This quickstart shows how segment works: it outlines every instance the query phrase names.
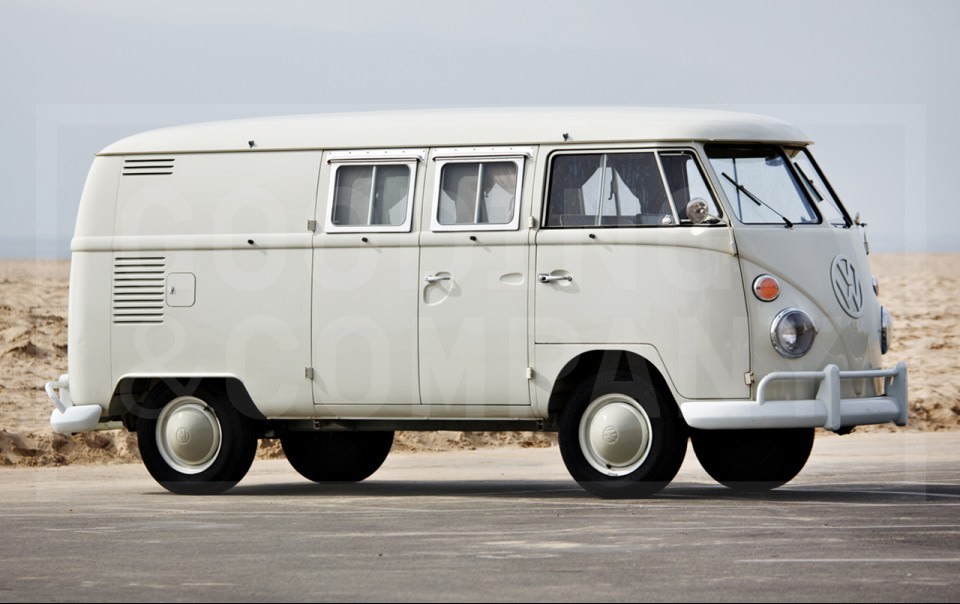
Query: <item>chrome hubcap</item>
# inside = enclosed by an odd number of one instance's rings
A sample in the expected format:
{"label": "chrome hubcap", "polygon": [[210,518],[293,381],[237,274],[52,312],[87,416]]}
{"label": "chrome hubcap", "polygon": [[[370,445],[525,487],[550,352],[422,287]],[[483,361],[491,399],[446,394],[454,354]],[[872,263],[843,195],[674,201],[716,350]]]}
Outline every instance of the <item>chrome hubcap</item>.
{"label": "chrome hubcap", "polygon": [[216,459],[221,446],[222,434],[219,421],[212,408],[201,399],[191,396],[183,396],[173,400],[164,407],[159,416],[156,428],[156,439],[161,455],[170,467],[183,474],[196,474],[202,472],[211,466]]}
{"label": "chrome hubcap", "polygon": [[633,472],[644,462],[650,450],[652,442],[652,430],[649,417],[641,405],[631,397],[620,394],[607,394],[593,401],[586,409],[581,419],[579,433],[580,446],[588,463],[597,470],[609,476],[621,476]]}

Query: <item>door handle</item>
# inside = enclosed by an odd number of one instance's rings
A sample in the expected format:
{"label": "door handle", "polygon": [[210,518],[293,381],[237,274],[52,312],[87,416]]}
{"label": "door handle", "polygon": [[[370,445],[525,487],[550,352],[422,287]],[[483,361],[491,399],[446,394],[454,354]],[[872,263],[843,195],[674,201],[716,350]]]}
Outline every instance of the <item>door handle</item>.
{"label": "door handle", "polygon": [[563,281],[572,282],[573,278],[572,275],[552,275],[545,273],[538,273],[538,281],[541,283],[547,283],[558,282]]}
{"label": "door handle", "polygon": [[432,284],[437,283],[441,281],[446,281],[451,280],[451,275],[427,275],[424,279],[428,284]]}

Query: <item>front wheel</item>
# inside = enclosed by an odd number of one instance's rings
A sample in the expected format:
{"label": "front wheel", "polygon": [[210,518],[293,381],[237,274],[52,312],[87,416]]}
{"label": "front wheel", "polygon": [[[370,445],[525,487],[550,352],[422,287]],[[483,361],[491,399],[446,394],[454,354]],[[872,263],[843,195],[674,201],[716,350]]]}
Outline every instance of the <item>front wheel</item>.
{"label": "front wheel", "polygon": [[283,452],[294,469],[304,477],[315,482],[359,482],[369,477],[382,465],[389,453],[394,439],[394,431],[332,432],[323,431],[313,432],[293,432],[285,432],[280,437]]}
{"label": "front wheel", "polygon": [[802,470],[812,450],[814,435],[814,428],[792,429],[698,430],[693,433],[691,439],[695,453],[705,471],[716,481],[734,490],[745,492],[764,492],[780,486],[790,481]]}
{"label": "front wheel", "polygon": [[602,374],[594,380],[587,380],[575,389],[562,414],[559,429],[559,441],[562,457],[572,477],[587,491],[604,498],[634,498],[650,496],[662,490],[676,475],[684,458],[687,444],[686,427],[673,401],[657,391],[648,379],[634,377],[618,380],[614,374]]}
{"label": "front wheel", "polygon": [[155,480],[168,490],[180,494],[213,494],[223,492],[231,488],[244,477],[251,465],[256,453],[257,437],[251,421],[236,410],[227,398],[219,391],[202,388],[190,395],[175,396],[165,389],[158,389],[148,396],[142,417],[138,418],[137,425],[139,451],[146,467]]}

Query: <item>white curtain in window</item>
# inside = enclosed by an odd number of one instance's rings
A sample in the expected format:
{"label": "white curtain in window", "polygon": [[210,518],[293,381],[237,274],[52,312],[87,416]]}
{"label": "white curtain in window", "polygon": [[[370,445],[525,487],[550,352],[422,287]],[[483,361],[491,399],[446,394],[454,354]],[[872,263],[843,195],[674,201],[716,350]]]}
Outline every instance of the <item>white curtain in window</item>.
{"label": "white curtain in window", "polygon": [[377,167],[373,209],[370,224],[375,225],[390,225],[395,226],[402,225],[405,219],[408,201],[410,170],[408,166],[400,165],[386,165]]}
{"label": "white curtain in window", "polygon": [[517,165],[512,162],[491,162],[483,164],[482,202],[478,222],[493,224],[507,224],[511,222],[515,211],[516,201],[517,175]]}

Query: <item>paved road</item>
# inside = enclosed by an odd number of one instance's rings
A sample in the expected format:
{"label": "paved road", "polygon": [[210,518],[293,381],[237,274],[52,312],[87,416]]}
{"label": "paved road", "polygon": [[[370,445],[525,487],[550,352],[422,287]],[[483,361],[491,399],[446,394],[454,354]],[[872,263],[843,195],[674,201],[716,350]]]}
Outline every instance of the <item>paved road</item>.
{"label": "paved road", "polygon": [[677,480],[657,498],[643,501],[600,501],[585,494],[565,473],[558,450],[505,449],[435,454],[397,454],[368,482],[353,486],[317,486],[304,482],[282,461],[256,463],[247,479],[227,495],[207,498],[176,497],[159,489],[139,465],[0,470],[0,600],[481,600],[864,600],[957,601],[960,596],[960,433],[901,433],[819,437],[809,467],[789,486],[764,496],[738,497],[710,481],[690,454]]}

